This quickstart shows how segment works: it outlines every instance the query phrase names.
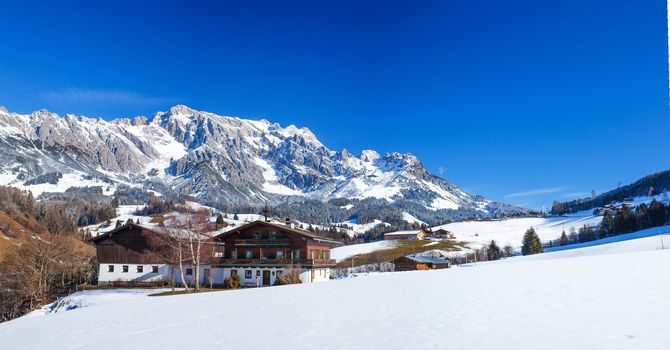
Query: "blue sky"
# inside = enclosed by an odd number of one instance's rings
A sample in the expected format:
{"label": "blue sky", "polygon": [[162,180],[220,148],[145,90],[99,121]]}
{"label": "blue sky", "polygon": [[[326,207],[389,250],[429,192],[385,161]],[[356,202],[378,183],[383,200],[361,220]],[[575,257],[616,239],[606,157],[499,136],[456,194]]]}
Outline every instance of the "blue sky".
{"label": "blue sky", "polygon": [[151,114],[178,103],[218,113],[309,127],[330,149],[414,152],[429,170],[467,190],[499,201],[539,208],[557,198],[562,200],[615,188],[618,181],[629,182],[649,173],[668,168],[669,130],[666,6],[664,1],[603,0],[527,1],[259,1],[201,2],[189,5],[168,2],[110,2],[92,5],[88,2],[0,4],[0,104],[23,114],[39,108],[105,118]]}

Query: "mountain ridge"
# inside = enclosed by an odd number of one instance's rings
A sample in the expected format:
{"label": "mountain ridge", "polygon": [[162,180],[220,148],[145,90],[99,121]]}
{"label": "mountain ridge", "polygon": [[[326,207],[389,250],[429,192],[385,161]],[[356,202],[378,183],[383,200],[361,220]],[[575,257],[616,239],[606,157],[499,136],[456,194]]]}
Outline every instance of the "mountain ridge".
{"label": "mountain ridge", "polygon": [[[481,217],[527,214],[525,209],[490,201],[481,196],[468,194],[450,182],[427,171],[415,155],[408,153],[389,152],[382,155],[372,150],[364,150],[356,156],[343,149],[335,152],[322,144],[311,130],[290,125],[285,127],[267,120],[252,120],[220,115],[176,104],[165,112],[158,112],[149,117],[119,118],[109,121],[70,114],[61,116],[43,109],[27,114],[10,113],[6,108],[0,109],[0,160],[4,164],[0,169],[0,183],[33,190],[36,186],[25,184],[45,174],[56,173],[76,182],[76,175],[98,177],[111,186],[120,184],[139,186],[165,194],[188,195],[210,204],[223,203],[254,204],[309,200],[327,201],[340,198],[356,200],[381,199],[391,204],[399,202],[417,204],[427,211],[470,211]],[[54,189],[44,184],[39,188],[48,193]],[[55,186],[65,180],[57,179]]]}

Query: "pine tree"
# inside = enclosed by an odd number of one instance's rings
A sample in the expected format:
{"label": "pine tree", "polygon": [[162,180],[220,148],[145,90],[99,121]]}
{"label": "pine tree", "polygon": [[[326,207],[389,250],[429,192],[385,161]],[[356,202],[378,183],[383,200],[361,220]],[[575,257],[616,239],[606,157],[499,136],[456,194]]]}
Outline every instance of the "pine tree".
{"label": "pine tree", "polygon": [[502,251],[495,241],[496,240],[492,240],[488,246],[486,250],[487,250],[487,257],[489,261],[494,260],[499,260],[502,256]]}
{"label": "pine tree", "polygon": [[529,255],[541,253],[543,252],[543,247],[540,239],[533,227],[530,227],[526,232],[523,238],[522,253],[524,255]]}
{"label": "pine tree", "polygon": [[237,213],[235,214],[234,215],[233,219],[235,220],[239,220],[238,214]]}
{"label": "pine tree", "polygon": [[121,226],[122,226],[122,224],[120,220],[117,220],[116,223],[115,228],[117,228]]}
{"label": "pine tree", "polygon": [[222,215],[220,214],[218,214],[216,218],[216,225],[219,226],[224,225],[225,222]]}
{"label": "pine tree", "polygon": [[134,220],[131,218],[129,218],[126,222],[126,224],[134,224]]}
{"label": "pine tree", "polygon": [[563,230],[561,235],[560,237],[559,244],[560,246],[564,246],[569,244],[568,236],[566,234],[564,230]]}
{"label": "pine tree", "polygon": [[111,203],[112,207],[117,208],[120,206],[120,201],[118,197],[119,196],[115,196],[112,201]]}

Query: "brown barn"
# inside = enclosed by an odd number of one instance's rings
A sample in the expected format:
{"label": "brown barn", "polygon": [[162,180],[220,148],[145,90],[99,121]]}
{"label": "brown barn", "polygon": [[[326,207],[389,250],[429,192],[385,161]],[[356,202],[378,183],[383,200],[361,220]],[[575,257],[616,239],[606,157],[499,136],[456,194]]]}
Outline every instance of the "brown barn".
{"label": "brown barn", "polygon": [[[179,270],[175,265],[174,251],[169,246],[166,234],[158,229],[151,229],[137,224],[127,224],[91,239],[96,247],[97,257],[99,264],[98,284],[110,284],[118,282],[131,283],[157,283],[178,280]],[[203,249],[202,257],[202,278],[201,283],[208,284],[211,273],[208,265],[217,253],[223,254],[223,247],[210,240]],[[193,269],[189,267],[186,271],[186,278],[190,284],[194,275]]]}
{"label": "brown barn", "polygon": [[450,267],[450,260],[445,258],[437,257],[424,256],[412,255],[407,255],[394,260],[395,271],[407,271],[420,270],[443,269]]}

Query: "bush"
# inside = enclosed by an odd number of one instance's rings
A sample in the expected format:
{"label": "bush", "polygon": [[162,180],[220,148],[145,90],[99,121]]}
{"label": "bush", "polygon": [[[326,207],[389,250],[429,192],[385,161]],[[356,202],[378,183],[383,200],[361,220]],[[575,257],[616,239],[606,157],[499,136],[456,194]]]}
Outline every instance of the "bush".
{"label": "bush", "polygon": [[235,275],[233,276],[225,279],[224,282],[224,288],[229,289],[239,289],[241,285],[241,280],[239,275]]}
{"label": "bush", "polygon": [[279,285],[298,284],[302,283],[299,277],[301,270],[299,267],[288,266],[281,275],[277,276],[276,281],[275,279],[274,285]]}

